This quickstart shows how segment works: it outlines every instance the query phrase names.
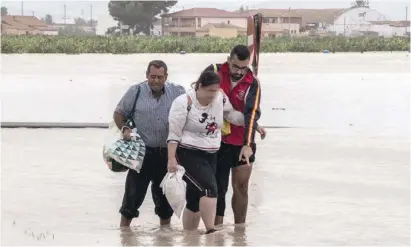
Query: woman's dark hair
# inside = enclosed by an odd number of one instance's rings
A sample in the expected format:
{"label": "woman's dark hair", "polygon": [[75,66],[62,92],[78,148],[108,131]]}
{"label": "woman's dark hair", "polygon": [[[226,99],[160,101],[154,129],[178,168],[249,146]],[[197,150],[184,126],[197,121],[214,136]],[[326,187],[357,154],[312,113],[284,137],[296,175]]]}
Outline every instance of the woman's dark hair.
{"label": "woman's dark hair", "polygon": [[198,80],[197,81],[192,83],[191,86],[194,87],[195,90],[198,90],[201,83],[202,88],[203,87],[205,87],[213,85],[218,84],[220,83],[220,79],[218,75],[218,74],[213,71],[206,70],[202,72]]}

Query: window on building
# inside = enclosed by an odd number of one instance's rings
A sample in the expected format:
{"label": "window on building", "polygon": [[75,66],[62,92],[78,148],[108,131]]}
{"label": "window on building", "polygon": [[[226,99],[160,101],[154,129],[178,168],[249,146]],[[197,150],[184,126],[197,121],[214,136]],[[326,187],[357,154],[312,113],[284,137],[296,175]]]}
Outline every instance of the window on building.
{"label": "window on building", "polygon": [[201,24],[201,18],[197,18],[197,27],[201,28],[199,27],[203,26]]}
{"label": "window on building", "polygon": [[230,20],[228,20],[227,23],[230,24]]}

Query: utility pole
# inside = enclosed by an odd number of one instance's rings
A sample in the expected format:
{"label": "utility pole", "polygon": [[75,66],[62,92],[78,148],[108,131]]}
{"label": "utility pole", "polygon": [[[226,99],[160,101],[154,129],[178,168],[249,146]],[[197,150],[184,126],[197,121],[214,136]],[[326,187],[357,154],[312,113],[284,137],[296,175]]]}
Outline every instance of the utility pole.
{"label": "utility pole", "polygon": [[24,16],[23,5],[23,1],[21,1],[21,16]]}
{"label": "utility pole", "polygon": [[405,26],[406,28],[405,29],[406,33],[404,34],[407,35],[408,31],[408,6],[406,6],[406,14],[405,21],[406,19]]}
{"label": "utility pole", "polygon": [[32,11],[32,16],[34,17],[35,16],[34,13],[36,12]]}
{"label": "utility pole", "polygon": [[93,9],[93,7],[94,6],[90,5],[90,24],[92,28],[93,26],[93,15],[92,17],[93,11],[92,13]]}
{"label": "utility pole", "polygon": [[291,38],[291,28],[290,15],[291,11],[290,13],[291,9],[291,7],[289,7],[289,19],[288,17],[289,25],[289,35]]}
{"label": "utility pole", "polygon": [[66,6],[64,3],[64,25],[66,25],[66,21],[67,17],[66,12],[67,14],[66,10]]}
{"label": "utility pole", "polygon": [[346,17],[344,17],[344,38],[346,35]]}
{"label": "utility pole", "polygon": [[84,10],[82,8],[81,12],[81,16],[84,21]]}

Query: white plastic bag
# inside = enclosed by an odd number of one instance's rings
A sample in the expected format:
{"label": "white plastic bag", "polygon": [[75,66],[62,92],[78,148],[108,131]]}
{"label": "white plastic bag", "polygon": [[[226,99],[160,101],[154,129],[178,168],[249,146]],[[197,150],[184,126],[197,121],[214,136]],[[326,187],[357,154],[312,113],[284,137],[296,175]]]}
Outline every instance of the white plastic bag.
{"label": "white plastic bag", "polygon": [[[105,140],[103,147],[103,158],[106,164],[110,170],[115,171],[126,171],[128,168],[140,172],[145,154],[145,145],[141,138],[137,133],[137,129],[132,129],[132,139],[129,141],[124,141],[120,131],[114,123],[111,123],[109,127],[108,134]],[[117,162],[117,166],[114,166],[113,161]],[[124,169],[120,168],[124,166]]]}
{"label": "white plastic bag", "polygon": [[172,173],[168,172],[163,179],[160,185],[163,191],[163,193],[167,199],[174,212],[179,219],[181,219],[182,213],[185,207],[186,203],[186,183],[183,179],[183,175],[185,174],[185,168],[179,165],[179,169],[175,172]]}

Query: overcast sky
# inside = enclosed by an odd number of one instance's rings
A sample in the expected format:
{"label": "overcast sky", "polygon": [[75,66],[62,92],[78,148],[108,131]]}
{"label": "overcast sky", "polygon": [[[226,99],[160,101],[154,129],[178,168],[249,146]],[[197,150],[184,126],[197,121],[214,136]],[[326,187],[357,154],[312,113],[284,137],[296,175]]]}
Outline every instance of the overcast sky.
{"label": "overcast sky", "polygon": [[[23,6],[24,15],[34,15],[38,17],[43,17],[47,14],[51,14],[56,22],[63,22],[64,12],[64,4],[66,8],[67,17],[72,19],[83,16],[86,20],[91,18],[90,7],[92,5],[92,18],[97,20],[105,28],[116,24],[109,15],[107,5],[109,1],[24,1]],[[335,0],[312,1],[306,0],[295,1],[295,0],[204,0],[180,0],[175,7],[171,8],[171,12],[177,11],[184,8],[203,7],[211,7],[229,10],[236,10],[242,5],[251,8],[343,8],[350,7],[353,1]],[[370,7],[384,14],[388,19],[395,20],[405,20],[406,16],[406,6],[408,6],[408,21],[410,18],[410,0],[394,0],[376,1],[370,0]],[[9,15],[21,15],[21,1],[2,1],[2,5],[8,8]]]}

